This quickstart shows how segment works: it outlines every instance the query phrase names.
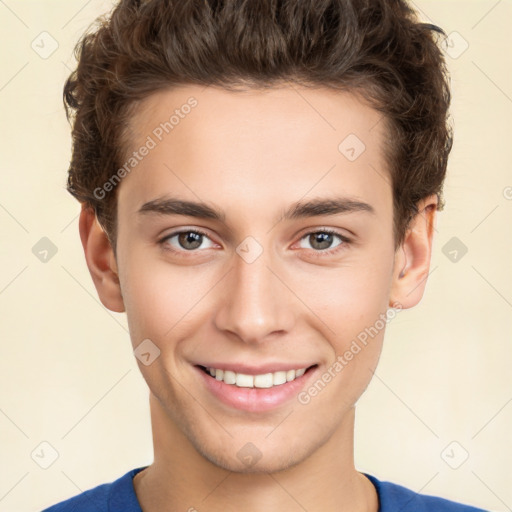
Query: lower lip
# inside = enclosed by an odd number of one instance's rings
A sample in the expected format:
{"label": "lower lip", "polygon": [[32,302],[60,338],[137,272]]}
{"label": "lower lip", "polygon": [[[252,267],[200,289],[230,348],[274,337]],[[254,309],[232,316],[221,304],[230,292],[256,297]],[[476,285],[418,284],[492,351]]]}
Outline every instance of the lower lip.
{"label": "lower lip", "polygon": [[194,366],[210,392],[226,405],[242,410],[250,412],[263,412],[271,410],[285,403],[295,397],[305,386],[312,376],[318,370],[317,366],[311,368],[302,376],[292,381],[270,388],[246,388],[228,384],[218,380],[205,373],[201,368]]}

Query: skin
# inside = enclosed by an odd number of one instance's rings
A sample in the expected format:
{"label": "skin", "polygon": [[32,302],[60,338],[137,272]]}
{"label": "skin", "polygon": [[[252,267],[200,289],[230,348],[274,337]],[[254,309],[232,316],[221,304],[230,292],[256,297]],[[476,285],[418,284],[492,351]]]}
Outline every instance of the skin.
{"label": "skin", "polygon": [[[84,205],[80,218],[80,232],[88,267],[103,305],[115,312],[126,311],[133,349],[147,337],[160,349],[160,355],[148,367],[137,361],[149,388],[154,447],[154,463],[134,478],[135,490],[144,512],[198,510],[219,511],[378,511],[378,498],[372,483],[355,469],[353,451],[355,404],[368,385],[381,353],[384,328],[306,405],[293,399],[266,413],[245,412],[224,405],[207,390],[193,365],[205,361],[253,362],[298,361],[317,365],[321,376],[361,332],[397,303],[405,310],[421,301],[429,269],[437,199],[434,195],[423,200],[402,245],[394,251],[392,192],[383,152],[387,129],[379,113],[362,103],[354,94],[321,88],[312,90],[286,84],[266,91],[229,92],[219,88],[190,85],[150,95],[139,106],[131,124],[133,150],[139,147],[156,126],[193,96],[199,103],[118,185],[118,235],[116,256],[92,210]],[[282,212],[295,201],[344,196],[370,204],[374,210],[282,220]],[[183,200],[202,201],[224,212],[225,222],[180,215],[138,214],[138,210],[145,203],[167,194]],[[199,247],[189,251],[180,244],[177,236],[160,243],[163,238],[183,228],[207,231]],[[363,141],[367,149],[352,163],[338,149],[339,143],[352,132]],[[235,250],[248,235],[258,241],[263,253],[249,264]],[[256,465],[248,467],[236,455],[250,441],[263,455]],[[348,244],[334,235],[325,247],[307,234],[320,232],[327,227],[352,240]],[[325,250],[342,248],[335,253],[325,255]]]}

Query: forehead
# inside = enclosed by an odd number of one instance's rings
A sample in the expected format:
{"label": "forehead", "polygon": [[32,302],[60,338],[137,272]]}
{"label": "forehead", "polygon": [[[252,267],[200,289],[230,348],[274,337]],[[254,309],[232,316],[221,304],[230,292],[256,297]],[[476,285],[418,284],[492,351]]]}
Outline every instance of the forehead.
{"label": "forehead", "polygon": [[198,198],[232,202],[241,207],[248,202],[282,205],[285,197],[299,199],[307,194],[316,195],[337,191],[373,201],[378,209],[380,203],[389,203],[390,187],[384,152],[386,124],[381,114],[364,103],[355,94],[324,88],[312,89],[289,84],[265,90],[259,89],[232,91],[210,86],[188,85],[154,93],[139,104],[130,123],[130,149],[127,156],[145,146],[150,147],[125,177],[119,191],[119,203],[128,203],[132,212],[143,203],[167,192],[194,200]]}
{"label": "forehead", "polygon": [[[187,139],[194,133],[197,138],[217,142],[217,136],[221,138],[226,133],[213,127],[227,128],[226,123],[245,126],[246,130],[238,135],[242,137],[248,133],[255,142],[278,135],[280,140],[286,139],[290,142],[298,142],[300,138],[323,133],[340,136],[347,132],[359,134],[362,139],[379,138],[385,125],[383,115],[363,101],[361,94],[321,87],[307,88],[293,84],[284,84],[267,89],[229,90],[214,86],[202,86],[190,84],[156,92],[141,101],[136,107],[130,123],[131,142],[144,142],[140,139],[150,133],[160,142],[172,132],[177,139],[185,124],[188,128]],[[285,132],[281,131],[283,126],[290,128]],[[257,130],[260,137],[254,138]]]}

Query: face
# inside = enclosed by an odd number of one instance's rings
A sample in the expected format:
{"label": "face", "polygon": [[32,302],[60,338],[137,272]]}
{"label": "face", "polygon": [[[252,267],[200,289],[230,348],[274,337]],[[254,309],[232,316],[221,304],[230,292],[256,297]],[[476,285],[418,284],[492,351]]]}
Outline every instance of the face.
{"label": "face", "polygon": [[[378,113],[347,92],[284,86],[266,91],[229,92],[215,87],[186,86],[152,95],[139,106],[131,126],[135,164],[118,188],[117,270],[134,350],[144,341],[145,362],[138,361],[140,369],[163,414],[207,460],[232,471],[275,471],[295,465],[310,456],[342,427],[369,382],[380,355],[393,278],[394,260],[392,193],[383,153],[386,134]],[[262,458],[252,469],[244,456]],[[211,377],[208,368],[222,370]],[[172,124],[164,124],[176,110]]]}

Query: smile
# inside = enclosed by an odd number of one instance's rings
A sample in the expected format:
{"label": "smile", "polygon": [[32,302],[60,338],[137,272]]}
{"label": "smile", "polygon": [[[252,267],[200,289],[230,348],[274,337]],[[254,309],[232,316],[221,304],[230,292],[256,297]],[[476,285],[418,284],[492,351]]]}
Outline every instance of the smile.
{"label": "smile", "polygon": [[278,407],[293,403],[299,393],[315,376],[320,371],[318,364],[295,369],[289,364],[271,364],[258,367],[241,364],[217,364],[222,368],[216,368],[209,365],[193,365],[209,396],[229,407],[253,413],[261,413],[273,410]]}
{"label": "smile", "polygon": [[268,373],[256,375],[251,375],[228,370],[219,369],[210,367],[201,367],[204,371],[217,380],[229,385],[245,388],[270,388],[290,382],[302,376],[308,368],[293,369],[285,371],[277,371],[272,373]]}

